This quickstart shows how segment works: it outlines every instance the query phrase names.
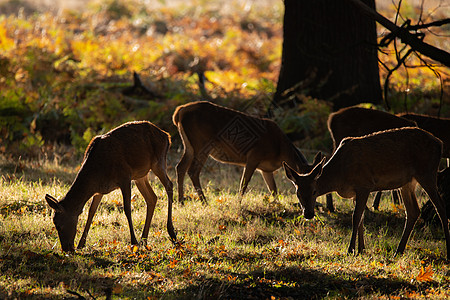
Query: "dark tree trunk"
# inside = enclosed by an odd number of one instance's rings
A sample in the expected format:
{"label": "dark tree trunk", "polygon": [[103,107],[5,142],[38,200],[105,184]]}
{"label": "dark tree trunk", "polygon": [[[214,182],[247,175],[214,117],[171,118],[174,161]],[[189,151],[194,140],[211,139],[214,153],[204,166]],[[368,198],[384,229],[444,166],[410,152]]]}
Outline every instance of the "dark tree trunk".
{"label": "dark tree trunk", "polygon": [[[357,8],[346,1],[324,0],[285,0],[284,35],[282,61],[274,103],[278,104],[289,97],[295,98],[295,86],[301,92],[314,97],[333,102],[334,109],[365,102],[380,103],[382,99],[378,68],[376,23],[360,12]],[[371,7],[375,8],[375,0],[362,0]]]}

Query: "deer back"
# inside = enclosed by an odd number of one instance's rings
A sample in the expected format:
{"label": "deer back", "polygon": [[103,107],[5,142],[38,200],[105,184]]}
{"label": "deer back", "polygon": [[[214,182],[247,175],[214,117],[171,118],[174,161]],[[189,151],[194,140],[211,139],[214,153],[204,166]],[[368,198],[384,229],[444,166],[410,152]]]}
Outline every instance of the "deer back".
{"label": "deer back", "polygon": [[82,208],[87,200],[96,193],[106,194],[119,187],[125,182],[144,177],[147,174],[154,164],[161,160],[165,160],[167,151],[170,145],[170,136],[166,133],[148,121],[127,122],[103,135],[98,136],[92,139],[86,151],[83,163],[73,183],[66,196],[61,201],[61,205],[68,206],[76,204]]}
{"label": "deer back", "polygon": [[94,138],[92,145],[88,151],[82,168],[91,173],[96,173],[107,181],[113,180],[127,176],[129,180],[141,178],[145,176],[151,168],[153,164],[165,158],[165,154],[170,146],[170,138],[168,134],[149,122],[144,121],[126,123],[103,135]]}
{"label": "deer back", "polygon": [[188,135],[190,141],[193,146],[217,143],[221,144],[226,143],[234,147],[236,151],[245,152],[249,145],[246,145],[245,140],[257,140],[266,133],[266,120],[255,117],[205,101],[189,103],[178,107],[173,116],[174,124],[179,127],[181,126]]}
{"label": "deer back", "polygon": [[[283,160],[294,161],[289,157],[298,156],[295,148],[278,126],[272,120],[251,116],[247,114],[204,101],[199,101],[180,106],[175,111],[173,117],[174,124],[187,136],[190,145],[194,148],[194,152],[209,154],[214,158],[220,161],[244,165],[250,157],[256,161],[263,161],[259,168],[271,171],[279,168]],[[300,160],[307,160],[301,155]]]}
{"label": "deer back", "polygon": [[406,127],[407,128],[392,129],[360,137],[351,137],[343,139],[333,156],[324,167],[321,180],[334,182],[333,188],[344,197],[338,189],[346,190],[349,186],[353,189],[364,189],[368,191],[384,190],[398,188],[416,178],[429,175],[436,175],[442,152],[442,142],[431,134],[418,128]]}
{"label": "deer back", "polygon": [[408,127],[412,127],[416,126],[415,122],[394,115],[387,112],[371,109],[367,109],[359,107],[347,107],[331,114],[328,119],[328,128],[333,140],[334,149],[336,149],[340,142],[347,137],[357,137],[367,135],[376,132],[395,128]]}
{"label": "deer back", "polygon": [[423,129],[429,132],[438,138],[443,142],[443,157],[450,158],[450,119],[442,118],[438,118],[430,116],[408,113],[404,113],[397,116],[416,122],[418,127]]}

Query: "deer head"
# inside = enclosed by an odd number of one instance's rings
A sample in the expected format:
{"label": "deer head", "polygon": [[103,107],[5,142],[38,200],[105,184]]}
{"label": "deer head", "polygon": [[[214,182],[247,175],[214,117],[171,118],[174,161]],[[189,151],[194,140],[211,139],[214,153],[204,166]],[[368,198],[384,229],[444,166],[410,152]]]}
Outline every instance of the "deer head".
{"label": "deer head", "polygon": [[74,241],[76,233],[76,229],[78,220],[78,216],[73,214],[68,213],[66,209],[63,208],[55,198],[47,194],[45,198],[50,207],[55,210],[53,221],[58,233],[59,238],[61,243],[62,250],[65,252],[71,251],[70,252],[74,251]]}
{"label": "deer head", "polygon": [[287,178],[293,183],[296,189],[296,193],[300,203],[303,209],[304,216],[306,219],[310,219],[314,218],[315,214],[314,210],[316,202],[316,198],[319,196],[319,192],[317,188],[317,180],[320,176],[322,172],[322,169],[326,159],[322,157],[322,160],[317,164],[315,166],[311,172],[307,174],[299,174],[285,163],[283,164]]}

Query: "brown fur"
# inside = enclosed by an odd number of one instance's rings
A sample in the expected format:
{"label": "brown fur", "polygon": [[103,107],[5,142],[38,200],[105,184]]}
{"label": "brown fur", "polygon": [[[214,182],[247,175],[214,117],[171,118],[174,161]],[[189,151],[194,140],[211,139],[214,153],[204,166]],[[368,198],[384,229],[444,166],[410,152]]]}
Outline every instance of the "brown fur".
{"label": "brown fur", "polygon": [[87,235],[95,213],[103,195],[120,188],[122,192],[124,204],[124,209],[129,225],[132,244],[138,244],[134,233],[131,215],[131,181],[135,180],[137,185],[147,204],[147,213],[142,238],[143,242],[147,237],[157,198],[148,182],[148,174],[151,169],[164,185],[168,197],[169,207],[167,224],[169,233],[172,239],[176,239],[172,223],[172,205],[173,193],[172,184],[166,173],[166,158],[170,143],[170,135],[148,121],[137,121],[124,124],[103,135],[95,137],[90,143],[85,153],[85,157],[81,167],[72,185],[64,198],[59,202],[49,195],[45,195],[47,202],[55,211],[54,222],[57,229],[63,251],[73,251],[78,217],[87,201],[94,196],[89,212],[85,228],[77,248],[82,248],[85,244]]}
{"label": "brown fur", "polygon": [[398,114],[398,116],[415,122],[419,128],[421,128],[429,132],[438,138],[443,142],[443,153],[442,157],[446,158],[450,158],[450,119],[446,118],[438,118],[430,116],[408,113],[404,113],[402,114]]}
{"label": "brown fur", "polygon": [[314,209],[316,197],[334,191],[345,198],[353,198],[356,204],[353,216],[353,230],[349,248],[349,253],[354,251],[356,243],[356,236],[358,236],[358,249],[360,253],[364,250],[363,227],[363,216],[369,193],[373,191],[386,190],[400,188],[406,210],[406,222],[402,237],[397,250],[398,254],[403,252],[410,234],[420,213],[415,193],[416,184],[419,183],[429,196],[435,207],[441,220],[446,239],[447,251],[447,257],[450,258],[450,238],[448,228],[448,223],[444,203],[438,193],[436,182],[437,173],[442,151],[442,142],[431,134],[419,128],[406,127],[404,128],[388,130],[361,137],[351,137],[343,139],[331,158],[326,164],[322,163],[316,166],[310,173],[301,175],[285,165],[287,175],[296,186],[301,186],[297,190],[298,197],[304,209],[305,218],[314,218]]}
{"label": "brown fur", "polygon": [[173,115],[173,122],[177,127],[184,145],[184,153],[176,168],[178,184],[179,200],[183,202],[183,184],[186,170],[190,176],[200,198],[206,202],[199,180],[199,174],[206,160],[210,156],[220,162],[245,166],[240,183],[240,194],[244,193],[251,178],[256,169],[261,171],[266,184],[271,193],[276,194],[277,190],[273,176],[273,172],[281,167],[283,161],[288,161],[296,170],[307,171],[311,169],[303,155],[295,147],[277,125],[271,120],[252,116],[205,101],[199,101],[177,107]]}
{"label": "brown fur", "polygon": [[416,122],[399,117],[387,112],[373,109],[368,109],[355,106],[353,107],[344,108],[329,115],[327,126],[333,140],[334,151],[342,140],[347,137],[357,137],[362,136],[376,132],[395,128],[408,127],[412,127],[416,126]]}
{"label": "brown fur", "polygon": [[[395,128],[408,127],[412,127],[416,126],[415,122],[399,117],[387,112],[373,109],[368,109],[355,106],[341,109],[329,115],[327,126],[333,141],[333,153],[345,137],[357,137],[362,136],[376,132]],[[327,208],[331,211],[335,211],[331,194],[327,195]],[[377,209],[381,195],[381,191],[377,193],[374,202],[374,208]]]}

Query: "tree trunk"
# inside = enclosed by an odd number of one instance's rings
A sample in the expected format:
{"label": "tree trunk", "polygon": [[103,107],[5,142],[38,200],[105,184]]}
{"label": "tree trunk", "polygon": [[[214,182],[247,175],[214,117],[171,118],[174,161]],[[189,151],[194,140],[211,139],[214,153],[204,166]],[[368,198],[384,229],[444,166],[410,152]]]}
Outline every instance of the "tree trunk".
{"label": "tree trunk", "polygon": [[[357,8],[346,1],[324,0],[285,0],[285,13],[284,18],[282,64],[280,71],[277,88],[273,101],[276,106],[289,97],[294,98],[296,92],[304,93],[313,97],[333,102],[334,109],[353,105],[365,102],[380,103],[382,99],[378,68],[376,23],[362,14]],[[375,8],[375,0],[362,0],[371,7]]]}

